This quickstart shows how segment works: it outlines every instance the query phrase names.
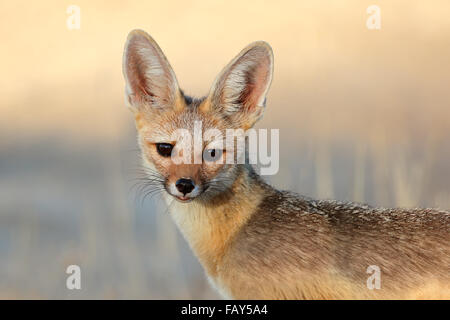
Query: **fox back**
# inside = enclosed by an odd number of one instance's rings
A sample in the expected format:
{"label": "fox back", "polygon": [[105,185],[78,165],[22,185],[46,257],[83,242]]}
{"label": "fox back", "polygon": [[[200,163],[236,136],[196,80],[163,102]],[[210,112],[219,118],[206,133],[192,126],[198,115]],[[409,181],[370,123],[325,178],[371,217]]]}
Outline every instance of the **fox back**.
{"label": "fox back", "polygon": [[[126,103],[134,114],[144,167],[148,176],[148,184],[159,190],[163,190],[172,217],[203,266],[212,284],[227,298],[244,299],[411,299],[450,298],[450,212],[432,209],[393,209],[375,208],[361,204],[311,199],[289,192],[277,190],[264,182],[247,161],[240,162],[240,149],[226,138],[228,130],[233,129],[236,134],[232,140],[245,138],[245,133],[262,117],[273,71],[273,52],[266,42],[255,42],[246,47],[220,72],[208,94],[204,98],[195,99],[184,94],[168,61],[155,41],[143,31],[135,30],[130,33],[125,46],[123,69],[126,85]],[[376,273],[376,287],[371,286],[371,271]],[[203,133],[199,142],[194,138],[200,127]]]}

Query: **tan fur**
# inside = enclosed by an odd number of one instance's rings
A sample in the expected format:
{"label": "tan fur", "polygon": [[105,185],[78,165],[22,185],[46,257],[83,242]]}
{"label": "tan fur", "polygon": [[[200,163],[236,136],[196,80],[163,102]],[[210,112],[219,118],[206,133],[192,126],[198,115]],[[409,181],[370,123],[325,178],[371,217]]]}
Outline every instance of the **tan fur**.
{"label": "tan fur", "polygon": [[[432,269],[428,274],[416,274],[408,270],[409,266],[405,265],[404,274],[384,275],[382,267],[382,289],[369,290],[366,285],[366,263],[359,268],[360,274],[353,277],[343,275],[341,269],[346,265],[336,265],[336,258],[325,250],[318,251],[321,246],[331,248],[336,240],[326,223],[319,223],[311,227],[324,229],[318,232],[314,241],[319,248],[295,255],[295,259],[303,258],[305,262],[292,263],[284,253],[270,250],[275,246],[266,240],[270,237],[276,243],[275,247],[283,248],[283,252],[298,251],[298,241],[277,243],[274,238],[278,236],[275,232],[271,234],[271,229],[278,226],[268,224],[258,237],[243,236],[245,230],[253,227],[256,219],[252,221],[252,215],[259,214],[258,209],[263,195],[272,192],[269,187],[257,181],[248,181],[233,200],[218,204],[212,208],[198,204],[178,204],[171,209],[175,221],[215,285],[227,297],[238,299],[446,299],[450,298],[449,277],[445,273],[448,269],[448,251],[443,253],[441,269],[434,278]],[[299,229],[297,233],[295,229],[285,231],[295,233],[301,242],[308,242],[307,235]],[[262,251],[257,254],[248,250],[255,244],[260,248],[267,248],[267,252]],[[357,254],[371,256],[370,248],[366,248],[369,252]],[[401,265],[402,261],[393,260],[392,264]],[[388,266],[384,261],[377,261],[382,266]],[[385,255],[390,256],[388,247]]]}
{"label": "tan fur", "polygon": [[[182,144],[182,141],[171,141],[171,133],[180,128],[193,132],[194,122],[201,121],[204,129],[215,128],[222,132],[229,128],[250,128],[263,114],[265,97],[272,77],[273,55],[267,43],[257,42],[247,47],[222,70],[206,99],[190,99],[179,90],[173,71],[154,40],[141,31],[134,31],[128,37],[124,60],[124,71],[131,108],[134,113],[144,165],[167,191],[165,196],[173,219],[203,266],[211,281],[225,297],[239,299],[450,299],[450,212],[441,210],[429,209],[397,209],[374,208],[363,204],[311,199],[285,191],[278,191],[264,182],[249,164],[225,164],[213,162],[197,164],[177,164],[157,153],[156,143]],[[179,203],[170,192],[177,180],[186,177],[192,180],[200,192],[190,203]],[[370,290],[367,285],[367,268],[374,265],[381,270],[381,288]],[[146,50],[151,57],[142,56],[140,45]],[[208,141],[203,141],[202,148],[206,148]],[[157,69],[164,72],[155,76]]]}
{"label": "tan fur", "polygon": [[237,183],[233,185],[232,190],[236,195],[233,199],[216,199],[214,203],[208,204],[202,204],[194,203],[186,205],[171,202],[169,205],[175,205],[171,210],[172,216],[194,251],[210,276],[215,277],[218,275],[220,266],[223,258],[236,234],[248,220],[252,213],[257,207],[263,195],[256,189],[253,195],[242,193],[246,189],[242,186],[248,183],[245,176],[238,177]]}

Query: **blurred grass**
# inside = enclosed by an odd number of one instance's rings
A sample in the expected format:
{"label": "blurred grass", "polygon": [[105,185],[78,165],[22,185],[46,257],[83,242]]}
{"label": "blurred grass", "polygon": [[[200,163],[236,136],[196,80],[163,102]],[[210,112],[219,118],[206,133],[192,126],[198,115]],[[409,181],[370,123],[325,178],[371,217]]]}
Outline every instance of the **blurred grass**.
{"label": "blurred grass", "polygon": [[[394,1],[380,3],[383,29],[373,32],[365,28],[366,9],[372,2],[356,0],[339,2],[319,1],[256,2],[221,1],[161,2],[78,1],[82,15],[81,30],[69,31],[66,27],[66,7],[71,3],[63,1],[43,2],[5,1],[0,4],[0,35],[4,44],[0,54],[0,159],[0,298],[213,298],[218,297],[209,286],[199,265],[157,198],[147,199],[142,205],[132,189],[139,157],[131,115],[123,105],[123,82],[121,72],[121,54],[127,33],[138,26],[153,35],[169,58],[183,88],[189,93],[200,95],[206,93],[216,74],[247,43],[262,39],[273,45],[275,56],[275,74],[266,114],[258,128],[280,128],[280,173],[268,179],[277,186],[314,197],[361,201],[383,206],[426,206],[450,208],[450,117],[448,84],[450,80],[450,4],[446,1]],[[65,268],[72,263],[80,265],[82,272],[82,291],[68,291],[65,286]]]}

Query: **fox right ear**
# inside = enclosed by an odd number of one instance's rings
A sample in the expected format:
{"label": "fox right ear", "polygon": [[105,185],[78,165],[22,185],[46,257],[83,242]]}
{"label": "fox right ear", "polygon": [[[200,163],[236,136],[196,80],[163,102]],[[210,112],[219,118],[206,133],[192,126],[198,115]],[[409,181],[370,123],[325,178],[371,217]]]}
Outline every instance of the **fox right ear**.
{"label": "fox right ear", "polygon": [[175,75],[167,59],[155,41],[145,32],[141,30],[132,30],[128,36],[125,46],[123,58],[123,72],[126,83],[126,102],[133,108],[138,108],[142,106],[148,106],[159,109],[174,105],[174,103],[180,92]]}
{"label": "fox right ear", "polygon": [[253,126],[253,124],[261,118],[264,112],[266,96],[271,83],[273,70],[273,53],[269,44],[262,41],[258,41],[249,45],[236,56],[222,71],[216,79],[211,89],[209,96],[212,102],[209,106],[205,104],[205,108],[210,108],[222,115],[230,119],[233,124],[242,128],[247,129]]}

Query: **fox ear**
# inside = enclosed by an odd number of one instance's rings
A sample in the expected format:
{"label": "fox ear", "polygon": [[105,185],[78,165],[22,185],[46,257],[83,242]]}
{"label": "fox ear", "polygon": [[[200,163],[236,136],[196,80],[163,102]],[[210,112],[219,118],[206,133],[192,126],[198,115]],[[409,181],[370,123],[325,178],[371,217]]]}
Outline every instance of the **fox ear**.
{"label": "fox ear", "polygon": [[143,105],[161,109],[173,105],[177,97],[180,93],[175,75],[167,59],[158,45],[147,33],[141,30],[132,30],[128,36],[125,46],[123,58],[123,72],[126,83],[126,101],[132,108],[137,108]]}
{"label": "fox ear", "polygon": [[271,83],[273,71],[273,53],[269,44],[263,41],[259,41],[251,44],[244,49],[224,68],[216,79],[210,92],[210,97],[211,101],[210,108],[224,116],[229,117],[232,122],[241,127],[247,129],[253,126],[255,122],[262,117],[265,105],[266,95],[269,89]]}

